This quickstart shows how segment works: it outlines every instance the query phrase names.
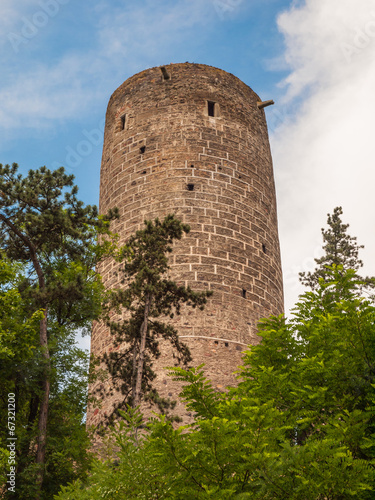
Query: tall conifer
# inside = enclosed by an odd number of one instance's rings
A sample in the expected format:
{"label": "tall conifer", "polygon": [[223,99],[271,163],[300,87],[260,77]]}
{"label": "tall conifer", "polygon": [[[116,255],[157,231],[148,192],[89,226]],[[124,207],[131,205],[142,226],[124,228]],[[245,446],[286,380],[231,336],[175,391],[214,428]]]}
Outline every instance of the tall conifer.
{"label": "tall conifer", "polygon": [[180,240],[184,233],[191,231],[188,225],[182,223],[172,215],[167,215],[164,220],[145,221],[145,227],[130,238],[121,253],[120,259],[122,266],[124,289],[113,291],[110,305],[124,311],[126,319],[120,322],[108,321],[111,331],[115,338],[115,346],[121,346],[121,349],[112,352],[104,358],[117,389],[122,392],[123,398],[118,405],[119,409],[128,403],[135,409],[145,397],[157,403],[160,408],[169,402],[160,399],[152,384],[155,374],[152,368],[152,361],[160,356],[159,340],[164,339],[170,342],[177,362],[188,363],[191,359],[190,352],[186,344],[180,342],[177,330],[165,320],[180,314],[181,304],[203,309],[208,296],[212,295],[212,291],[195,292],[189,287],[178,285],[168,277],[169,264],[168,256],[172,251],[173,240]]}
{"label": "tall conifer", "polygon": [[[320,279],[327,281],[332,274],[330,268],[333,266],[342,266],[342,272],[351,269],[357,272],[363,266],[363,262],[358,256],[359,250],[365,247],[357,244],[357,238],[351,236],[347,233],[349,225],[342,222],[341,216],[343,213],[342,207],[335,207],[332,215],[327,213],[327,219],[328,229],[321,228],[323,239],[323,247],[324,253],[322,257],[314,259],[316,263],[316,269],[312,272],[300,272],[300,281],[305,285],[313,289],[317,287]],[[372,279],[366,277],[365,281],[371,285]]]}

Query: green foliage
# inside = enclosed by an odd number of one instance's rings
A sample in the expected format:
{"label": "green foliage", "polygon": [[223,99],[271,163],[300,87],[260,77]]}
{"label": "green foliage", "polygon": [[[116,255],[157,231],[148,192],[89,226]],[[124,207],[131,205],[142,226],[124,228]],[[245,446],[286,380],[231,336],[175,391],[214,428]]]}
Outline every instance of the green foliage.
{"label": "green foliage", "polygon": [[[0,313],[0,332],[1,382],[2,394],[14,391],[16,398],[17,430],[17,495],[7,494],[7,498],[50,498],[59,488],[60,484],[85,475],[91,460],[87,452],[88,440],[82,420],[86,400],[87,374],[87,356],[75,347],[74,338],[77,327],[85,332],[99,315],[103,288],[94,270],[95,262],[111,249],[111,242],[96,243],[98,234],[109,234],[109,219],[117,215],[113,212],[106,217],[98,217],[96,207],[86,206],[77,198],[78,189],[73,183],[74,176],[65,174],[63,167],[52,172],[45,167],[29,171],[25,177],[17,173],[18,165],[0,165],[0,251],[3,258],[13,261],[20,273],[12,275],[9,268],[0,267],[2,291],[0,301],[4,308]],[[0,400],[0,414],[5,417],[7,407],[6,397]],[[5,426],[0,432],[2,442],[7,438]],[[74,436],[74,441],[67,440],[66,436]]]}
{"label": "green foliage", "polygon": [[29,318],[26,314],[24,304],[17,285],[20,283],[22,266],[3,259],[0,262],[0,360],[11,359],[14,363],[30,358],[38,343],[37,335],[39,328],[39,323],[42,317],[42,311],[35,311]]}
{"label": "green foliage", "polygon": [[164,220],[145,221],[145,227],[130,238],[120,253],[118,259],[122,266],[124,289],[113,291],[108,308],[119,313],[124,311],[125,319],[121,322],[107,320],[114,339],[115,347],[121,346],[121,350],[112,352],[104,358],[116,389],[122,393],[123,399],[118,403],[118,408],[124,408],[128,403],[136,407],[141,398],[153,402],[164,412],[170,407],[169,401],[161,398],[151,384],[156,375],[152,369],[152,361],[160,356],[159,339],[165,339],[170,342],[177,363],[188,363],[191,359],[189,349],[185,344],[179,341],[178,332],[166,319],[179,315],[182,304],[203,309],[207,298],[212,292],[195,292],[189,287],[180,286],[168,278],[168,256],[172,251],[173,241],[181,239],[184,233],[188,233],[190,228],[171,215],[167,215]]}
{"label": "green foliage", "polygon": [[3,259],[0,263],[0,392],[2,399],[0,406],[0,419],[4,424],[0,436],[0,470],[1,476],[0,485],[10,468],[7,466],[9,453],[6,448],[7,443],[4,433],[8,431],[5,424],[7,420],[7,394],[14,393],[15,389],[14,381],[9,381],[9,372],[14,367],[23,363],[25,370],[31,363],[39,344],[38,339],[39,323],[43,315],[42,311],[37,311],[29,317],[26,313],[23,301],[17,287],[20,280],[20,274],[22,267]]}
{"label": "green foliage", "polygon": [[374,458],[375,306],[360,295],[361,284],[354,271],[332,268],[326,282],[321,280],[315,291],[304,294],[296,306],[293,319],[288,321],[281,317],[264,320],[261,325],[262,343],[248,350],[239,373],[240,384],[226,393],[217,393],[204,376],[202,367],[188,370],[178,367],[170,369],[172,376],[186,384],[181,394],[190,410],[195,411],[195,422],[190,426],[176,428],[161,415],[154,421],[136,447],[132,438],[131,417],[115,433],[119,451],[116,461],[98,465],[88,484],[83,482],[69,486],[56,497],[60,500],[96,498],[190,499],[322,500],[374,499]]}
{"label": "green foliage", "polygon": [[[14,498],[20,499],[37,498],[38,490],[35,480],[36,470],[34,448],[37,431],[36,420],[39,400],[41,396],[40,378],[42,373],[43,360],[39,343],[39,324],[44,312],[38,311],[29,316],[30,305],[21,296],[18,287],[25,279],[21,274],[22,267],[2,260],[0,266],[0,343],[2,348],[0,368],[0,386],[2,397],[0,404],[0,420],[7,423],[7,393],[15,393],[16,404],[17,470],[17,492]],[[48,436],[45,463],[45,474],[41,498],[50,499],[59,489],[61,484],[65,484],[77,477],[85,478],[91,462],[91,457],[87,450],[90,445],[83,420],[87,388],[88,355],[75,346],[75,332],[51,320],[50,325],[51,371],[50,376],[51,388],[49,409]],[[9,468],[7,464],[7,456],[4,452],[7,442],[7,429],[5,424],[0,431],[0,461],[1,485],[5,480]],[[13,498],[9,493],[7,498]]]}
{"label": "green foliage", "polygon": [[[15,227],[22,229],[23,234],[32,240],[38,251],[46,256],[52,253],[57,257],[74,258],[82,256],[87,246],[94,234],[90,230],[90,226],[97,226],[97,212],[96,207],[86,206],[75,197],[79,189],[73,183],[74,176],[65,174],[63,167],[51,172],[45,167],[35,170],[30,170],[27,176],[17,175],[18,165],[0,165],[0,180],[2,223],[4,228],[5,218],[9,219]],[[31,260],[30,250],[21,242],[19,236],[9,230],[2,233],[2,247],[9,257],[27,262]],[[82,232],[85,226],[87,231]],[[70,186],[71,190],[67,191]]]}
{"label": "green foliage", "polygon": [[101,297],[99,292],[100,284],[93,270],[96,263],[107,252],[111,251],[110,241],[106,240],[100,245],[96,242],[98,234],[109,234],[109,220],[117,216],[116,210],[104,217],[99,217],[95,206],[85,206],[77,197],[78,188],[73,184],[74,176],[65,174],[63,166],[53,172],[44,167],[29,171],[27,176],[17,175],[18,165],[0,165],[0,243],[3,254],[14,261],[22,262],[27,265],[28,276],[20,287],[23,296],[32,301],[39,307],[52,307],[52,314],[58,322],[84,323],[97,317]]}

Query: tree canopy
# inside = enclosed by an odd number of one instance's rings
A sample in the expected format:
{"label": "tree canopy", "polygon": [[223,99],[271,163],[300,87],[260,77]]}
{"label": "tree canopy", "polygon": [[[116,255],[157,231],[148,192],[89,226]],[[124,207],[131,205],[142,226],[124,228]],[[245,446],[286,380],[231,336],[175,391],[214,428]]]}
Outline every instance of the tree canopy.
{"label": "tree canopy", "polygon": [[[118,257],[124,288],[113,292],[106,308],[126,313],[122,322],[107,318],[116,345],[124,347],[105,357],[110,374],[123,394],[117,411],[121,419],[113,431],[114,442],[107,461],[94,461],[88,452],[89,442],[82,418],[86,403],[87,357],[75,344],[76,328],[88,328],[101,312],[102,286],[93,268],[109,247],[97,245],[97,233],[108,232],[107,220],[116,215],[100,218],[95,207],[84,206],[77,198],[77,188],[62,168],[52,172],[43,167],[22,178],[16,165],[0,166],[0,416],[7,421],[7,393],[15,394],[17,421],[17,493],[5,492],[5,498],[78,500],[113,499],[238,499],[317,500],[374,499],[375,469],[375,304],[362,293],[374,280],[360,277],[357,240],[347,234],[348,225],[341,223],[342,209],[338,206],[328,218],[328,230],[322,230],[325,255],[316,261],[317,271],[300,276],[311,289],[301,296],[290,320],[280,316],[263,320],[258,328],[263,342],[249,348],[238,371],[239,385],[224,392],[216,391],[204,374],[204,368],[169,367],[169,376],[184,383],[181,396],[194,416],[193,424],[179,428],[163,415],[154,416],[140,437],[136,432],[142,421],[138,404],[147,398],[165,409],[169,402],[160,400],[153,386],[152,360],[159,356],[159,339],[170,341],[178,361],[189,362],[190,353],[169,321],[183,305],[202,308],[211,292],[196,292],[172,282],[168,276],[168,257],[174,242],[190,229],[171,215],[162,220],[147,221],[143,229],[130,238]],[[0,469],[6,476],[8,459],[6,426],[0,432]]]}
{"label": "tree canopy", "polygon": [[239,371],[240,384],[225,393],[216,392],[204,375],[203,367],[187,370],[177,367],[170,370],[172,376],[186,384],[181,395],[195,416],[194,424],[176,429],[163,417],[156,419],[138,447],[134,446],[131,435],[125,431],[133,422],[128,415],[122,426],[115,434],[120,451],[117,458],[96,466],[89,485],[75,484],[66,488],[56,497],[60,500],[94,500],[106,492],[107,498],[181,499],[239,499],[316,500],[371,499],[374,494],[374,442],[375,306],[361,296],[361,282],[352,270],[332,267],[327,282],[321,280],[315,290],[306,292],[296,305],[293,318],[289,321],[281,316],[263,320],[260,329],[263,340],[259,345],[249,348]]}

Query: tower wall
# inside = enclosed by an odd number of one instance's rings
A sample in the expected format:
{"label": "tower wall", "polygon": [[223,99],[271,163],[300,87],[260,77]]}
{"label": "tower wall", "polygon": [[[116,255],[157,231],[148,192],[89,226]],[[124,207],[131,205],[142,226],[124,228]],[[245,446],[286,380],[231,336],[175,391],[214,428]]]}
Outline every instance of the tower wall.
{"label": "tower wall", "polygon": [[[112,95],[107,109],[100,186],[100,211],[105,214],[109,208],[119,207],[120,216],[111,229],[120,235],[120,243],[125,243],[128,237],[143,226],[143,221],[172,213],[191,226],[191,232],[176,244],[171,259],[171,279],[197,290],[210,290],[214,292],[203,312],[185,308],[174,322],[182,339],[190,347],[195,365],[205,362],[207,374],[219,390],[235,383],[233,372],[241,362],[241,351],[249,344],[258,344],[257,323],[260,318],[283,312],[283,295],[273,170],[264,110],[258,109],[257,102],[261,100],[250,88],[232,74],[206,65],[185,63],[166,66],[167,80],[159,67],[146,70],[126,80]],[[176,396],[179,386],[168,378],[161,367],[174,365],[168,344],[161,343],[162,355],[154,364],[158,376],[155,384],[162,397]],[[91,350],[98,356],[113,349],[111,334],[105,326],[96,324],[92,333]],[[121,276],[116,275],[117,265],[109,259],[99,269],[106,287],[118,289]],[[88,424],[99,424],[117,396],[104,400],[101,408],[91,407],[88,412]],[[189,416],[180,402],[175,410],[186,420]]]}

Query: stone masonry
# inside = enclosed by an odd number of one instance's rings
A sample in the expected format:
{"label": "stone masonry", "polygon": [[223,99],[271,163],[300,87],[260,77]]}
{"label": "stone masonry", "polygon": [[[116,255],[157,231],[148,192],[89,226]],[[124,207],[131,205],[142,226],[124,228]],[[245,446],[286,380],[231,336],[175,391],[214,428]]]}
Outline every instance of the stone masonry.
{"label": "stone masonry", "polygon": [[[196,290],[210,290],[214,292],[203,312],[187,308],[174,321],[181,339],[191,348],[194,366],[205,362],[206,373],[218,390],[235,383],[234,371],[241,362],[241,353],[247,345],[258,343],[257,323],[260,318],[283,313],[283,294],[273,170],[264,109],[257,104],[262,100],[250,88],[236,77],[220,69],[200,64],[183,63],[148,69],[126,80],[112,95],[107,109],[100,186],[100,211],[105,214],[109,208],[118,207],[120,216],[111,229],[120,235],[120,243],[125,243],[128,237],[143,226],[143,221],[172,213],[191,226],[191,232],[176,244],[171,259],[171,278]],[[162,367],[174,365],[168,344],[161,343],[162,355],[154,364],[158,376],[155,384],[162,397],[177,397],[179,386],[168,377]],[[93,328],[91,345],[92,353],[99,355],[112,349],[112,339],[107,327],[98,323]],[[99,268],[106,288],[118,288],[121,277],[116,275],[117,265],[110,259]],[[101,408],[89,407],[87,425],[98,425],[117,399],[115,395],[102,402]],[[185,423],[190,418],[181,402],[175,409]]]}

